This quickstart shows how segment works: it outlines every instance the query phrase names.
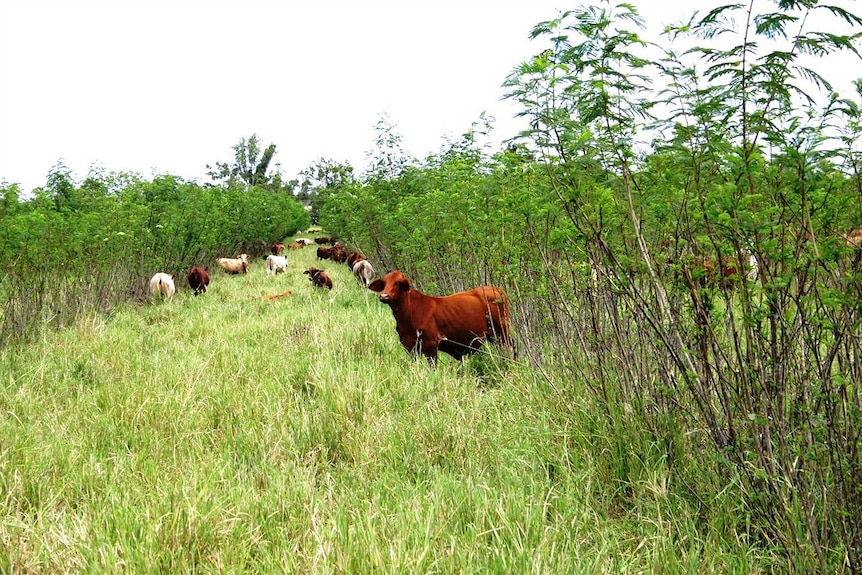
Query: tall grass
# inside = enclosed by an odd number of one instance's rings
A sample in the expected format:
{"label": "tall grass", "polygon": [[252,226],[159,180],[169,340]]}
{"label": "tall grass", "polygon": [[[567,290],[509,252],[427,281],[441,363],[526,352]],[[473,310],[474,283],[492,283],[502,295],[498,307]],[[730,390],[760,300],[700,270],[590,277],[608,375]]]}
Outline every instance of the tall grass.
{"label": "tall grass", "polygon": [[[697,572],[748,573],[771,569],[772,549],[747,540],[730,498],[716,485],[714,502],[692,500],[683,486],[670,484],[662,449],[645,441],[635,428],[627,434],[608,429],[586,386],[538,378],[525,364],[504,361],[488,352],[460,364],[443,356],[437,368],[410,358],[399,345],[390,311],[353,279],[346,266],[324,263],[336,283],[332,292],[315,289],[300,271],[315,263],[313,249],[290,253],[287,274],[267,276],[259,259],[244,277],[215,273],[208,293],[196,299],[186,287],[170,303],[157,301],[120,308],[109,317],[97,314],[59,331],[46,331],[39,342],[0,350],[0,571],[7,573],[112,572],[495,573]],[[288,290],[294,295],[270,302],[255,297]]]}

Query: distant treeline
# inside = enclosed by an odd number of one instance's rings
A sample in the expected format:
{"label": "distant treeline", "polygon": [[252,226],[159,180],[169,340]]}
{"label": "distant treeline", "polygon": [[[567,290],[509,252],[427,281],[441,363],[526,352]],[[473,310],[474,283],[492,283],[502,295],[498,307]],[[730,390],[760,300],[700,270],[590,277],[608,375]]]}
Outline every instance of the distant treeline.
{"label": "distant treeline", "polygon": [[233,256],[239,252],[262,254],[270,243],[309,226],[309,216],[303,206],[290,193],[233,183],[221,186],[203,186],[166,174],[147,181],[131,175],[92,175],[77,185],[61,164],[50,173],[46,187],[35,190],[33,196],[22,200],[18,186],[0,187],[0,302],[2,306],[0,342],[30,337],[44,325],[64,326],[83,313],[109,310],[118,303],[145,296],[145,285],[154,272],[163,271],[184,279],[186,270],[193,265],[211,265],[216,257]]}

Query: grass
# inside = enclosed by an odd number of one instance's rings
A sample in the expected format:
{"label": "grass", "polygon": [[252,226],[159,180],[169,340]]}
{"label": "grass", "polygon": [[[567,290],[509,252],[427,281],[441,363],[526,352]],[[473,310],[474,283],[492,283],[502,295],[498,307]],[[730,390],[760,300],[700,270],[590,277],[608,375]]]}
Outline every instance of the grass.
{"label": "grass", "polygon": [[[750,573],[768,567],[770,554],[740,538],[735,517],[716,512],[703,519],[702,511],[678,495],[661,457],[636,452],[629,496],[622,497],[610,476],[615,447],[595,421],[593,400],[583,391],[570,391],[565,398],[521,364],[498,361],[490,354],[469,359],[463,366],[443,355],[437,369],[408,357],[398,341],[390,311],[353,279],[346,266],[324,262],[336,285],[332,292],[316,289],[300,271],[316,263],[313,248],[289,253],[288,273],[268,277],[260,260],[242,277],[215,272],[209,293],[196,298],[183,286],[171,302],[153,302],[86,319],[35,344],[0,350],[0,571],[10,573],[116,572],[467,573]],[[288,290],[294,295],[273,302],[255,297]]]}

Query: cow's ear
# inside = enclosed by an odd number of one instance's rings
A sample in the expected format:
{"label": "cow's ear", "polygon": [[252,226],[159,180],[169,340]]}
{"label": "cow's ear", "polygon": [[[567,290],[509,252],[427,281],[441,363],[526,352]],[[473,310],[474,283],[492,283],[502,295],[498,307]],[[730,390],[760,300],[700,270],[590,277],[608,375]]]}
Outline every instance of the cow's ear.
{"label": "cow's ear", "polygon": [[385,285],[382,279],[377,278],[368,285],[368,289],[375,292],[380,292],[384,289]]}
{"label": "cow's ear", "polygon": [[405,278],[398,280],[397,284],[400,289],[402,292],[406,292],[410,290],[411,289],[411,285],[409,280]]}

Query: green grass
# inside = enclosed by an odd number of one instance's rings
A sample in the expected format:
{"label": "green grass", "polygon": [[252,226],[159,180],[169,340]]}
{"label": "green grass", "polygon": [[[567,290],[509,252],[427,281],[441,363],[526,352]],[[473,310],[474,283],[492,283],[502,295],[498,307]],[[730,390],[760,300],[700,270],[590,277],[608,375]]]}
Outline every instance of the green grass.
{"label": "green grass", "polygon": [[[313,248],[289,253],[288,273],[266,277],[262,260],[255,261],[246,277],[214,273],[209,293],[197,298],[184,286],[170,303],[158,301],[83,320],[73,328],[48,334],[37,344],[0,350],[0,573],[112,572],[471,573],[750,573],[768,566],[769,554],[740,538],[732,511],[704,513],[677,493],[661,457],[636,452],[628,495],[622,496],[611,477],[615,444],[603,433],[587,391],[571,391],[563,398],[525,365],[479,356],[461,365],[444,355],[436,369],[408,357],[398,341],[390,311],[354,280],[346,266],[324,262],[336,285],[332,292],[316,289],[300,271],[316,263]],[[255,296],[292,290],[292,297],[268,302]]]}

